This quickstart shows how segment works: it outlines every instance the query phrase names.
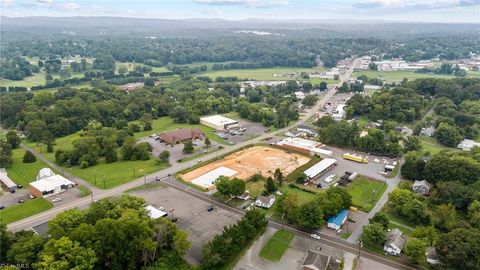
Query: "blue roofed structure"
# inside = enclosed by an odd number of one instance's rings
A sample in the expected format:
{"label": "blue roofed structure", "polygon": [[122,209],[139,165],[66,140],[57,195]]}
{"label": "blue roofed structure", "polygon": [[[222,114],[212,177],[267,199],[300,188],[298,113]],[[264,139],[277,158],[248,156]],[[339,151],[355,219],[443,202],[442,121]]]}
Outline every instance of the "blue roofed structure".
{"label": "blue roofed structure", "polygon": [[348,210],[346,209],[342,209],[337,215],[329,218],[328,220],[327,227],[337,230],[341,228],[341,227],[347,219],[348,214]]}

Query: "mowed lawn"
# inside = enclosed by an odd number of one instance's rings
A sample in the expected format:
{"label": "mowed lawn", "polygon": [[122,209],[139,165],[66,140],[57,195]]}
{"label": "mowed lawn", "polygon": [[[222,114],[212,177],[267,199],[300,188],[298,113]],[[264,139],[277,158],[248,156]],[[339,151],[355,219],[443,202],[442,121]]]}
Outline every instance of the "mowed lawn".
{"label": "mowed lawn", "polygon": [[291,187],[288,185],[284,185],[281,189],[282,192],[286,194],[293,194],[297,196],[299,205],[309,202],[315,199],[316,195],[317,194],[312,193],[296,188]]}
{"label": "mowed lawn", "polygon": [[[97,165],[89,167],[83,169],[78,166],[74,166],[70,168],[61,166],[63,170],[79,177],[95,185],[100,188],[108,189],[125,183],[138,178],[145,174],[149,174],[169,167],[169,165],[164,163],[158,164],[152,156],[150,160],[122,161],[121,159],[119,152],[119,161],[107,164],[102,158]],[[73,148],[73,141],[81,137],[76,133],[56,139],[54,149],[55,151],[59,149],[65,150],[69,150]],[[30,142],[26,144],[33,149],[41,153],[52,162],[55,162],[55,153],[47,153],[45,145],[37,145],[34,143]]]}
{"label": "mowed lawn", "polygon": [[441,151],[444,150],[448,150],[459,151],[460,149],[448,147],[440,144],[435,138],[426,136],[420,136],[419,138],[421,142],[422,147],[422,151],[427,151],[431,153],[432,154],[436,154]]}
{"label": "mowed lawn", "polygon": [[318,83],[321,81],[325,81],[328,83],[334,83],[337,81],[316,78],[306,79],[299,78],[279,77],[274,77],[273,74],[287,73],[291,73],[296,72],[298,75],[302,72],[325,71],[326,69],[317,67],[313,68],[304,68],[282,67],[277,67],[275,68],[269,68],[247,69],[236,69],[212,71],[208,71],[202,74],[202,76],[207,76],[213,79],[220,77],[237,77],[242,80],[267,80],[271,81],[276,80],[284,81],[297,79],[298,80],[305,81],[309,80],[313,83]]}
{"label": "mowed lawn", "polygon": [[352,197],[352,202],[354,206],[358,207],[364,211],[369,212],[380,198],[387,188],[386,184],[380,181],[375,180],[360,176],[355,180],[349,184],[349,185],[346,189]]}
{"label": "mowed lawn", "polygon": [[288,231],[280,230],[274,233],[274,234],[265,245],[260,252],[261,257],[274,262],[278,262],[281,258],[288,247],[294,236],[294,234]]}
{"label": "mowed lawn", "polygon": [[13,163],[12,167],[8,168],[7,171],[8,175],[16,184],[20,184],[27,187],[29,182],[35,181],[39,170],[46,167],[50,167],[46,163],[37,158],[36,162],[30,163],[24,163],[22,162],[25,150],[20,148],[13,150]]}
{"label": "mowed lawn", "polygon": [[52,203],[43,198],[37,198],[32,200],[27,200],[21,204],[17,204],[7,208],[0,210],[0,223],[8,224],[22,219],[36,214],[47,210],[53,207]]}

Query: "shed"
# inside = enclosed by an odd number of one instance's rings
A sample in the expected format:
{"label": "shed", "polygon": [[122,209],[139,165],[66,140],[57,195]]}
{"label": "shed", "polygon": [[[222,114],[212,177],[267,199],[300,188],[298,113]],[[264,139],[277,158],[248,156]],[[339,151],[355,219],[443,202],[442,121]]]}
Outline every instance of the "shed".
{"label": "shed", "polygon": [[0,168],[0,181],[3,187],[5,187],[6,190],[10,191],[15,190],[17,186],[14,181],[9,178],[6,170],[4,169],[6,168]]}
{"label": "shed", "polygon": [[332,158],[325,158],[319,162],[308,169],[304,172],[309,179],[310,180],[315,180],[323,173],[329,169],[337,163],[337,160]]}

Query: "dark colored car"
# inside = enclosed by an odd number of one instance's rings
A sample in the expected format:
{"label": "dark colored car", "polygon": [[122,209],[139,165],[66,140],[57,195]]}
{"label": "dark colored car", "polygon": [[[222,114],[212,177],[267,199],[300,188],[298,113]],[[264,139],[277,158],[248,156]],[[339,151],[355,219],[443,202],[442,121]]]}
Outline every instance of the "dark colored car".
{"label": "dark colored car", "polygon": [[207,209],[208,212],[210,212],[214,210],[214,207],[213,206],[209,206]]}

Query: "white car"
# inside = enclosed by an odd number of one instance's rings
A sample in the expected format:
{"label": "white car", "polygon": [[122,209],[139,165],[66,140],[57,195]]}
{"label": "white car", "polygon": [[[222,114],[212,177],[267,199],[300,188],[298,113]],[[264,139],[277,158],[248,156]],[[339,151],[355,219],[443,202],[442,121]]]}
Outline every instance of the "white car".
{"label": "white car", "polygon": [[61,198],[53,198],[55,199],[52,199],[52,202],[56,203],[54,202],[60,202],[61,200]]}
{"label": "white car", "polygon": [[316,234],[311,234],[310,237],[317,240],[320,240],[320,236]]}

